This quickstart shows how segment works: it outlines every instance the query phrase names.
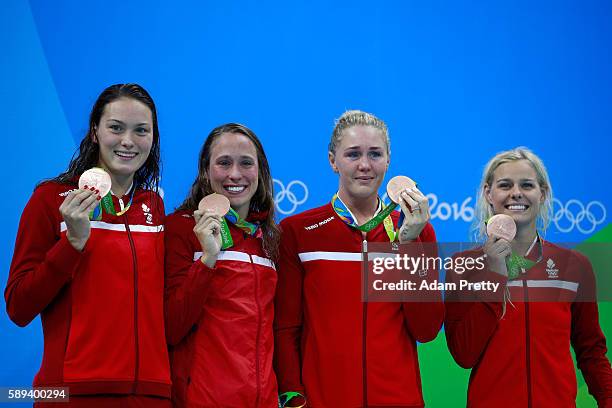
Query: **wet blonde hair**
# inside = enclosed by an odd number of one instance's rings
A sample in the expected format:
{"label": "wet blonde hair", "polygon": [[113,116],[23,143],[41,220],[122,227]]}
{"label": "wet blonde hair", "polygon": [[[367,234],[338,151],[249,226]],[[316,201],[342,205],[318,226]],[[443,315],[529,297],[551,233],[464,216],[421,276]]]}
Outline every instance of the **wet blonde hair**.
{"label": "wet blonde hair", "polygon": [[550,221],[552,212],[552,189],[547,171],[541,159],[529,149],[525,147],[518,147],[513,149],[496,154],[487,164],[484,169],[483,174],[477,196],[475,214],[472,230],[474,237],[477,241],[486,240],[486,228],[485,221],[493,215],[492,205],[486,200],[485,193],[485,186],[491,186],[493,182],[493,175],[496,169],[502,164],[522,160],[526,160],[530,163],[536,174],[537,181],[544,193],[544,200],[540,205],[536,222],[536,227],[545,233]]}
{"label": "wet blonde hair", "polygon": [[371,126],[381,131],[385,138],[388,156],[390,156],[390,140],[387,126],[384,121],[383,121],[372,114],[358,110],[350,110],[343,113],[336,121],[335,125],[328,148],[329,153],[335,154],[337,146],[340,144],[343,131],[354,126]]}

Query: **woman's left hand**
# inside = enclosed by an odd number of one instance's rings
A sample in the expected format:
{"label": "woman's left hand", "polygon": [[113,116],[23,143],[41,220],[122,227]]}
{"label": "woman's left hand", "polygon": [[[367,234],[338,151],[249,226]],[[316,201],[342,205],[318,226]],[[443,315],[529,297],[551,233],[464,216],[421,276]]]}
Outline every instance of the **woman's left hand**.
{"label": "woman's left hand", "polygon": [[400,203],[401,209],[404,215],[404,220],[399,232],[399,239],[400,243],[403,243],[415,240],[420,234],[431,217],[430,216],[428,200],[416,187],[412,189],[410,188],[405,190],[400,193]]}

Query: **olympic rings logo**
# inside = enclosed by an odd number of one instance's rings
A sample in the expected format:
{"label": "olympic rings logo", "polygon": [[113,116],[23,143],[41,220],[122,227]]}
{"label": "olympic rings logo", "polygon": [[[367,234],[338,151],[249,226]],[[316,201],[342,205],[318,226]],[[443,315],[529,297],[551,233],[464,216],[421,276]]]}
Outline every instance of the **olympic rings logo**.
{"label": "olympic rings logo", "polygon": [[[288,215],[294,213],[298,206],[305,203],[308,198],[309,194],[307,186],[302,181],[296,180],[291,181],[285,188],[284,184],[278,179],[273,179],[273,183],[276,191],[274,198],[276,208],[279,213],[283,215]],[[291,206],[283,206],[286,208],[281,208],[281,203],[286,200],[289,202]],[[294,192],[296,185],[299,189],[295,192]]]}
{"label": "olympic rings logo", "polygon": [[553,213],[551,221],[560,232],[566,233],[571,231],[575,228],[583,234],[589,234],[593,232],[597,226],[606,220],[607,214],[605,206],[600,201],[591,201],[586,206],[580,201],[575,199],[571,199],[564,205],[557,199],[553,199]]}

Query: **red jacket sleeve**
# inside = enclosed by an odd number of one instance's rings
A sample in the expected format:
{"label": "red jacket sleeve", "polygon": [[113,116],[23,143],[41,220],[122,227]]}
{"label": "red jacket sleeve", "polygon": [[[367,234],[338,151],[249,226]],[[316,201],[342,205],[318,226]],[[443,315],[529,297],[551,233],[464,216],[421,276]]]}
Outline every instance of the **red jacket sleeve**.
{"label": "red jacket sleeve", "polygon": [[47,307],[54,299],[60,291],[71,279],[76,270],[82,254],[71,245],[65,235],[60,233],[61,216],[59,212],[60,203],[53,184],[47,184],[37,188],[27,204],[22,214],[19,226],[5,294],[7,312],[12,321],[21,326],[25,326]]}
{"label": "red jacket sleeve", "polygon": [[576,302],[573,303],[571,308],[572,314],[571,343],[576,355],[577,364],[582,373],[590,393],[597,401],[599,407],[612,407],[612,371],[609,360],[606,356],[607,350],[605,337],[600,328],[597,302],[591,301],[596,298],[596,284],[590,261],[578,254],[573,260],[574,266],[581,271],[581,279]]}
{"label": "red jacket sleeve", "polygon": [[[503,305],[501,301],[494,301],[490,298],[483,302],[477,298],[464,298],[460,301],[458,296],[463,296],[451,291],[447,291],[445,301],[446,312],[445,321],[445,332],[448,348],[455,361],[463,368],[471,368],[475,366],[485,349],[491,337],[494,333],[503,314]],[[499,283],[499,292],[502,296],[506,289],[507,277],[485,269],[476,272],[470,277],[465,277],[471,281],[490,281]],[[447,271],[446,282],[458,284],[456,275],[452,269]]]}
{"label": "red jacket sleeve", "polygon": [[[406,302],[402,304],[402,307],[407,327],[413,338],[420,342],[428,342],[435,339],[441,328],[444,318],[444,305],[442,301],[441,293],[436,292],[438,300],[428,302]],[[435,247],[436,239],[435,233],[432,225],[428,222],[416,241],[423,243],[428,256],[437,256],[437,250]],[[424,280],[430,283],[438,280],[438,271],[434,269],[427,270],[427,275]]]}
{"label": "red jacket sleeve", "polygon": [[187,335],[200,318],[210,287],[210,282],[214,274],[214,269],[209,268],[198,259],[194,261],[194,252],[201,251],[193,242],[193,235],[194,219],[176,213],[166,218],[165,233],[165,304],[166,336],[167,342],[171,345],[176,345]]}
{"label": "red jacket sleeve", "polygon": [[301,342],[303,318],[302,288],[303,284],[303,270],[299,258],[295,234],[288,223],[281,223],[281,239],[279,253],[277,290],[275,300],[275,321],[274,325],[275,337],[275,344],[274,365],[278,381],[279,393],[290,391],[304,393],[304,388],[301,379]]}

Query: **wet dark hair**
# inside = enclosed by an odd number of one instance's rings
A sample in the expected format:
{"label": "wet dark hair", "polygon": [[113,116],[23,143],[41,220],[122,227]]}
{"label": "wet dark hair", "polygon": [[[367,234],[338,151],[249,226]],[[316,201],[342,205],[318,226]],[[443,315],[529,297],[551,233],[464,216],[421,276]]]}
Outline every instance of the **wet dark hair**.
{"label": "wet dark hair", "polygon": [[266,156],[260,141],[253,131],[243,125],[235,123],[229,123],[217,127],[209,133],[200,152],[199,159],[198,174],[187,197],[176,210],[196,211],[201,199],[205,196],[213,193],[208,174],[211,158],[211,152],[214,142],[225,133],[245,135],[253,144],[257,152],[258,170],[258,187],[250,203],[249,212],[267,212],[266,218],[261,225],[263,236],[263,248],[267,255],[276,261],[278,257],[278,246],[280,239],[280,232],[274,220],[275,214],[275,209],[273,189],[273,181]]}
{"label": "wet dark hair", "polygon": [[71,184],[85,171],[98,165],[99,159],[99,144],[94,142],[94,137],[105,109],[108,104],[122,98],[130,98],[145,104],[151,111],[153,124],[153,140],[150,153],[142,167],[135,172],[134,179],[134,185],[139,188],[147,189],[157,192],[158,188],[161,169],[160,156],[160,145],[158,123],[155,104],[148,92],[140,85],[132,83],[126,84],[117,84],[107,87],[98,97],[91,111],[89,121],[89,128],[81,142],[78,150],[73,156],[67,170],[51,180],[57,182]]}

